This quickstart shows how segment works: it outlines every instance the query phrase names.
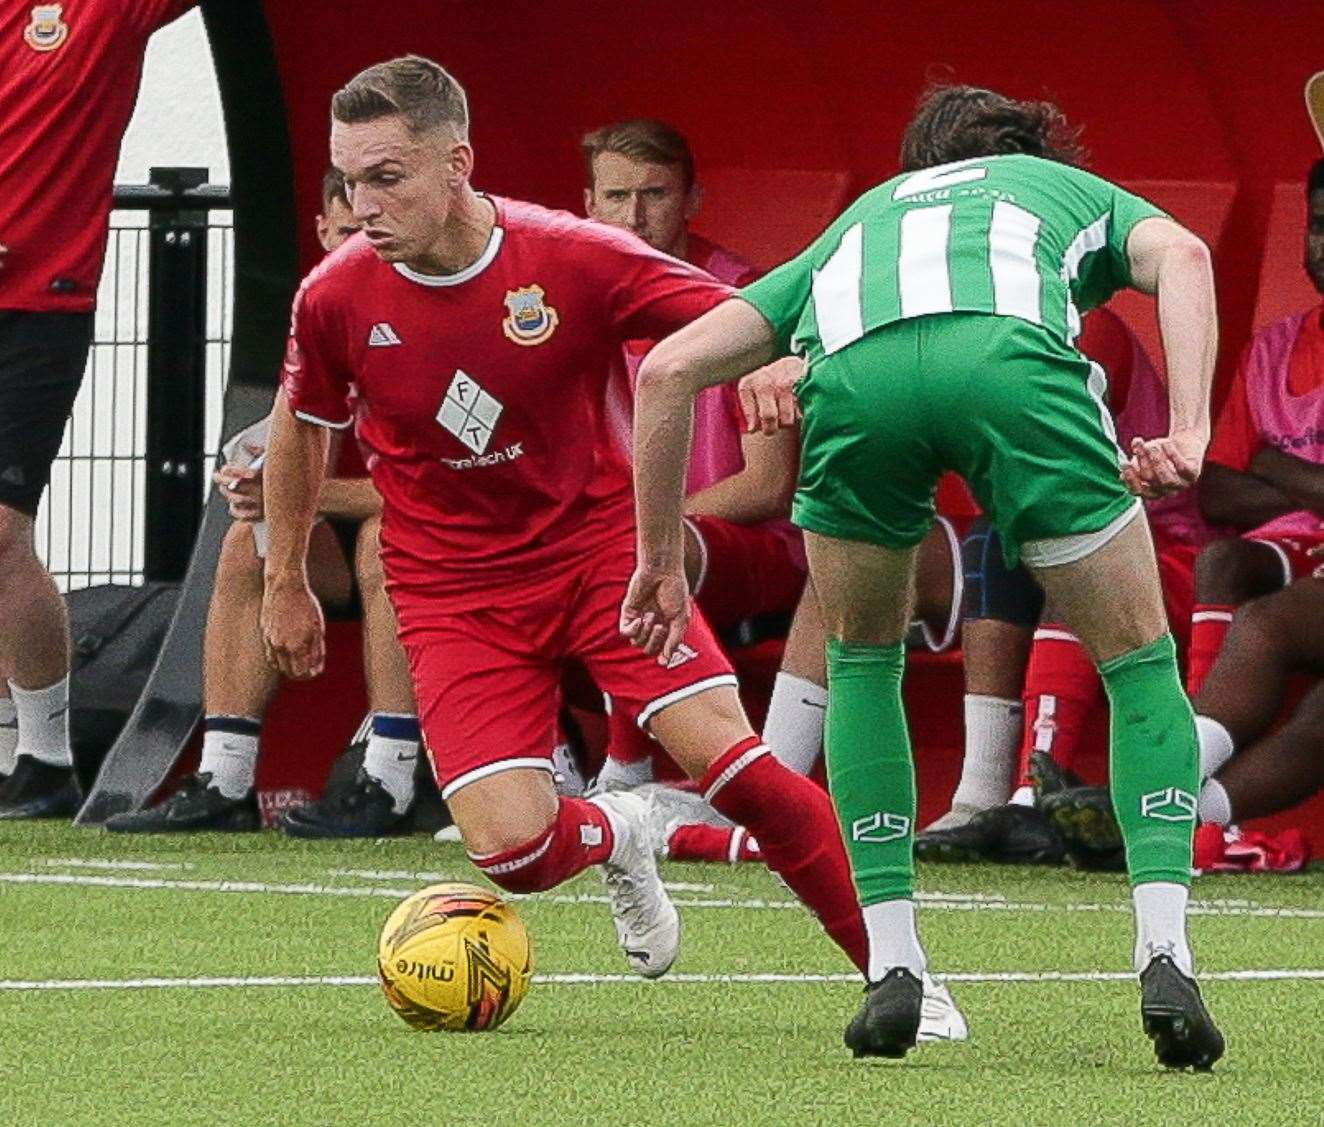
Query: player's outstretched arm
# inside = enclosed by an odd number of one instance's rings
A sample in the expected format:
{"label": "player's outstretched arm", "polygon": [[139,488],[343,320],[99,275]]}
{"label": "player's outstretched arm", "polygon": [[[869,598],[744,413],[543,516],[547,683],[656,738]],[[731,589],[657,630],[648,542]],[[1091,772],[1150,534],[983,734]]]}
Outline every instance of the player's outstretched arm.
{"label": "player's outstretched arm", "polygon": [[1183,489],[1198,479],[1210,434],[1210,393],[1218,340],[1216,302],[1210,253],[1201,239],[1168,218],[1151,217],[1138,222],[1127,239],[1126,249],[1134,287],[1157,297],[1160,329],[1168,375],[1170,430],[1166,437],[1133,440],[1130,460],[1122,475],[1130,490],[1150,499]]}
{"label": "player's outstretched arm", "polygon": [[683,638],[688,619],[688,589],[683,570],[684,546],[681,518],[692,431],[694,398],[702,388],[736,379],[773,359],[776,342],[771,326],[749,303],[731,298],[658,344],[647,356],[638,375],[635,409],[634,466],[638,539],[637,566],[622,606],[620,628],[632,641],[665,663]]}
{"label": "player's outstretched arm", "polygon": [[285,676],[302,680],[320,674],[324,661],[324,624],[321,609],[308,584],[305,559],[326,465],[329,432],[324,428],[295,418],[282,390],[275,404],[265,467],[265,512],[270,542],[265,563],[262,630],[267,660]]}

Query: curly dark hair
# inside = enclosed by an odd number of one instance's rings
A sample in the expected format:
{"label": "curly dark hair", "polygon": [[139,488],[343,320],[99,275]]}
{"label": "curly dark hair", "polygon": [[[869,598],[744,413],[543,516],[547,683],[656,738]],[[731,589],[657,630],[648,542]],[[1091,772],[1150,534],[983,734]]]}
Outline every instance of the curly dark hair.
{"label": "curly dark hair", "polygon": [[970,158],[1013,153],[1022,153],[1073,165],[1083,165],[1087,154],[1079,142],[1080,128],[1070,126],[1060,109],[1050,101],[1017,101],[990,90],[966,85],[936,84],[926,89],[919,99],[915,115],[906,130],[901,147],[902,171],[912,171]]}

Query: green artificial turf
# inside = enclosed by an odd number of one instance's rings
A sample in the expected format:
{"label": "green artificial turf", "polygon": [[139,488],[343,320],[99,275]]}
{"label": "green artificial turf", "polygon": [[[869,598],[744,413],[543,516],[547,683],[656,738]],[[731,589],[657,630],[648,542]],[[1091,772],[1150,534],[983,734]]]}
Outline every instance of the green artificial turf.
{"label": "green artificial turf", "polygon": [[[1210,1075],[1164,1074],[1140,1030],[1133,981],[956,981],[951,984],[973,1027],[970,1043],[920,1047],[902,1062],[855,1062],[841,1046],[841,1030],[860,999],[856,982],[538,982],[510,1024],[492,1035],[415,1033],[390,1012],[374,985],[0,989],[0,1124],[841,1124],[1321,1123],[1319,1063],[1324,1057],[1324,979],[1255,981],[1209,980],[1203,989],[1228,1039],[1228,1056]],[[374,843],[305,843],[261,835],[123,838],[62,825],[0,827],[0,979],[6,983],[216,977],[371,976],[378,928],[398,898],[435,879],[479,879],[459,848],[420,838]],[[1125,884],[1110,876],[987,867],[928,867],[920,873],[927,900],[920,921],[934,970],[955,974],[1125,972],[1132,937]],[[843,974],[849,967],[777,881],[757,866],[666,865],[686,927],[678,974]],[[1202,971],[1324,969],[1324,872],[1295,878],[1202,877],[1194,894],[1206,912],[1191,924]],[[552,894],[520,900],[541,974],[619,975],[624,969],[595,877],[587,875]],[[160,868],[95,868],[89,861],[135,862]]]}

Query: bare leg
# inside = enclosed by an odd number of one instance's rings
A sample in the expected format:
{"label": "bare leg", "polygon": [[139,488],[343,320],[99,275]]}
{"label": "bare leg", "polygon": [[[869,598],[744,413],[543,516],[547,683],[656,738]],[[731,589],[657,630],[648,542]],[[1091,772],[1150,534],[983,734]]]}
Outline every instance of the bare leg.
{"label": "bare leg", "polygon": [[0,759],[0,819],[64,816],[75,811],[82,795],[72,774],[68,706],[69,629],[65,604],[52,578],[34,552],[32,517],[0,504],[0,658],[0,681],[8,681],[3,713],[5,746]]}
{"label": "bare leg", "polygon": [[966,693],[1012,700],[1019,699],[1023,688],[1025,671],[1033,638],[1033,629],[994,619],[967,619],[962,625],[962,650],[964,662]]}
{"label": "bare leg", "polygon": [[235,522],[226,533],[220,552],[204,638],[204,713],[259,719],[280,682],[278,673],[264,658],[259,616],[263,593],[263,562],[256,552],[251,523]]}
{"label": "bare leg", "polygon": [[1031,568],[1047,597],[1096,662],[1102,664],[1153,642],[1165,634],[1167,623],[1153,545],[1147,522],[1138,515],[1119,533],[1090,555],[1068,564]]}
{"label": "bare leg", "polygon": [[826,685],[825,656],[824,652],[825,632],[818,601],[811,581],[807,581],[802,595],[793,617],[786,641],[781,664],[781,671],[818,685]]}
{"label": "bare leg", "polygon": [[935,639],[943,639],[952,621],[953,612],[959,613],[959,598],[956,581],[961,569],[960,548],[949,528],[942,520],[935,523],[919,546],[917,553],[915,588],[916,592],[915,614],[925,626],[927,634]]}
{"label": "bare leg", "polygon": [[[259,621],[263,590],[263,561],[257,554],[251,524],[236,521],[226,533],[218,563],[204,640],[204,710],[206,714],[261,718],[278,685],[280,676],[265,660]],[[315,525],[309,548],[309,575],[315,594],[329,602],[346,601],[349,591],[348,571],[333,532],[324,524]]]}
{"label": "bare leg", "polygon": [[360,528],[357,541],[356,571],[363,609],[363,657],[370,707],[375,712],[412,715],[415,710],[409,666],[405,653],[398,640],[395,614],[386,591],[379,544],[381,518],[375,517],[364,522]]}
{"label": "bare leg", "polygon": [[1306,579],[1277,593],[1246,603],[1235,616],[1221,652],[1195,701],[1196,712],[1220,722],[1228,731],[1239,748],[1267,733],[1280,711],[1290,675],[1297,671],[1324,671],[1324,639],[1317,625],[1324,616],[1324,580]]}
{"label": "bare leg", "polygon": [[1304,698],[1288,722],[1269,735],[1236,754],[1215,777],[1226,791],[1233,819],[1238,822],[1287,810],[1324,789],[1324,685],[1317,685]]}
{"label": "bare leg", "polygon": [[893,550],[862,542],[841,540],[806,532],[805,539],[813,584],[818,596],[827,637],[849,644],[898,645],[903,641],[914,612],[917,549]]}
{"label": "bare leg", "polygon": [[69,665],[69,639],[66,607],[56,584],[35,553],[32,517],[0,504],[0,620],[5,624],[0,636],[0,670],[7,679],[23,689],[36,690],[50,686],[67,676]]}

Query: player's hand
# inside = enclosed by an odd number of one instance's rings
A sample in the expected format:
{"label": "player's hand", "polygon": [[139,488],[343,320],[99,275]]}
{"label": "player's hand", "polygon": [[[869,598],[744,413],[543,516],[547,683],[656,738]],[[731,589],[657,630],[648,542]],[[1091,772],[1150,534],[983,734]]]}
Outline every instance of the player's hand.
{"label": "player's hand", "polygon": [[1155,499],[1175,493],[1192,485],[1200,475],[1208,439],[1204,432],[1192,430],[1178,430],[1165,437],[1147,440],[1136,437],[1132,442],[1130,456],[1120,471],[1123,481],[1132,493],[1146,499]]}
{"label": "player's hand", "polygon": [[650,655],[658,658],[659,664],[666,665],[685,636],[690,614],[690,599],[688,585],[682,566],[674,570],[636,567],[621,608],[619,629],[630,641]]}
{"label": "player's hand", "polygon": [[265,589],[260,619],[266,661],[287,678],[305,681],[322,673],[325,659],[324,621],[321,607],[302,577],[297,582],[281,583],[268,583]]}
{"label": "player's hand", "polygon": [[256,522],[264,518],[263,478],[261,469],[233,467],[227,465],[216,471],[212,477],[227,502],[231,517],[240,521]]}
{"label": "player's hand", "polygon": [[0,270],[3,270],[9,248],[3,244],[0,244]]}
{"label": "player's hand", "polygon": [[804,375],[804,364],[798,357],[788,357],[744,376],[738,383],[738,392],[748,434],[760,429],[766,435],[774,434],[778,430],[795,426],[801,417],[800,405],[793,389]]}

